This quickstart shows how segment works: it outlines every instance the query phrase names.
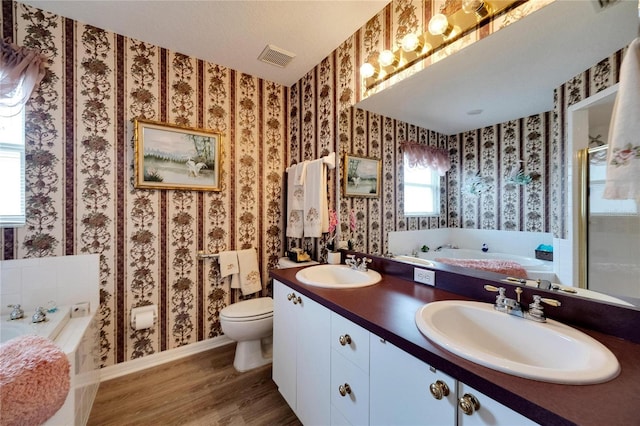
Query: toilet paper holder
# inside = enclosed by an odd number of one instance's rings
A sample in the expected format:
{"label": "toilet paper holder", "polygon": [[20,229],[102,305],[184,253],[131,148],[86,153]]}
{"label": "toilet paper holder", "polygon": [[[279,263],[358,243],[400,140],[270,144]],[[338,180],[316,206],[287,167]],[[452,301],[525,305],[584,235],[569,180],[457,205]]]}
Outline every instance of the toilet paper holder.
{"label": "toilet paper holder", "polygon": [[136,307],[131,309],[131,326],[135,331],[137,328],[137,320],[139,316],[148,312],[153,312],[153,325],[155,325],[157,318],[157,305],[148,305],[146,306]]}

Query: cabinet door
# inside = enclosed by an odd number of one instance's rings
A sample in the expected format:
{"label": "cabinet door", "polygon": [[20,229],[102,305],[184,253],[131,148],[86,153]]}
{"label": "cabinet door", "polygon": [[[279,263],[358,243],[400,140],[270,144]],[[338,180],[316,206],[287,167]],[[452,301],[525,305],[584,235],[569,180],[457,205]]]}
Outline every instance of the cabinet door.
{"label": "cabinet door", "polygon": [[[455,425],[456,401],[456,381],[450,377],[438,371],[432,371],[428,365],[371,333],[370,348],[370,425]],[[431,394],[430,386],[438,380],[446,385],[449,391],[447,396],[443,391],[442,399],[437,399]]]}
{"label": "cabinet door", "polygon": [[465,414],[461,406],[458,410],[458,426],[464,426],[487,425],[497,426],[501,425],[508,426],[526,426],[538,424],[490,398],[465,384],[459,382],[458,397],[461,398],[467,394],[472,395],[476,398],[479,404],[479,408],[470,414]]}
{"label": "cabinet door", "polygon": [[309,426],[316,425],[326,425],[330,423],[330,398],[329,394],[330,378],[330,310],[304,296],[300,296],[302,302],[296,305],[298,312],[297,337],[297,406],[295,412],[302,423]]}
{"label": "cabinet door", "polygon": [[291,289],[278,281],[274,280],[273,285],[274,312],[273,317],[273,351],[272,374],[273,380],[277,384],[279,391],[292,409],[296,412],[296,395],[297,365],[296,361],[297,347],[297,333],[298,321],[297,319],[298,307],[288,300],[288,295],[294,293]]}

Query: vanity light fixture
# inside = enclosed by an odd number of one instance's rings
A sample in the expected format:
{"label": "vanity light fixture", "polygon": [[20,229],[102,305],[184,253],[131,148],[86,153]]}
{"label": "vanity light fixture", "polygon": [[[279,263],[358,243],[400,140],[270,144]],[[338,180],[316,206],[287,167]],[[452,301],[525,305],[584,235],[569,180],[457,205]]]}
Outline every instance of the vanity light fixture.
{"label": "vanity light fixture", "polygon": [[525,3],[530,0],[491,0],[491,4],[485,0],[462,0],[461,7],[448,15],[441,13],[434,14],[428,23],[425,33],[407,33],[399,42],[396,50],[387,49],[380,52],[370,52],[367,61],[360,68],[360,74],[365,87],[368,91],[381,82],[412,66],[416,61],[420,61],[439,51],[469,33],[477,29],[489,20]]}

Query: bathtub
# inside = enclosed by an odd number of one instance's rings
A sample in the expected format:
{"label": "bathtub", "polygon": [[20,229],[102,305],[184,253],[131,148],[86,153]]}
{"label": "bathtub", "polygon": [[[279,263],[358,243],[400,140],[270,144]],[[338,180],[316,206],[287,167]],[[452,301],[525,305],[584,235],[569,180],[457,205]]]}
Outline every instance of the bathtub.
{"label": "bathtub", "polygon": [[31,318],[32,312],[25,310],[25,314],[24,318],[16,320],[10,320],[5,317],[0,323],[0,344],[4,344],[5,342],[21,335],[36,335],[48,338],[55,341],[56,338],[68,322],[70,318],[70,307],[60,307],[54,312],[46,314],[47,320],[40,323],[32,323]]}
{"label": "bathtub", "polygon": [[473,259],[484,259],[507,260],[516,262],[522,266],[528,272],[538,271],[548,269],[552,263],[534,258],[490,251],[488,252],[483,252],[479,250],[465,249],[454,249],[447,248],[437,251],[419,252],[417,257],[427,260],[433,260],[437,258],[446,258],[472,260]]}
{"label": "bathtub", "polygon": [[18,320],[8,320],[8,314],[3,315],[0,321],[0,345],[5,345],[7,341],[22,335],[36,335],[48,338],[56,343],[66,355],[70,365],[70,391],[62,407],[50,418],[45,422],[43,426],[76,425],[83,425],[87,423],[94,399],[100,382],[99,355],[97,346],[99,327],[94,313],[83,317],[70,318],[70,307],[59,307],[56,312],[47,313],[47,321],[39,323],[31,323],[31,316],[35,310],[25,309],[25,317]]}

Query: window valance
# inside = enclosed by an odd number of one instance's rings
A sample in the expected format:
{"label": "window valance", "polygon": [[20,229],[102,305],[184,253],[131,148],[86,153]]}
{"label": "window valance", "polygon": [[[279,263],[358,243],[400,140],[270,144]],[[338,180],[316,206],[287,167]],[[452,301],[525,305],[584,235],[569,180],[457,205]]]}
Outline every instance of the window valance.
{"label": "window valance", "polygon": [[451,167],[449,154],[447,150],[410,141],[405,141],[400,143],[400,147],[408,161],[409,166],[414,167],[432,168],[436,170],[440,176],[444,176],[445,174]]}
{"label": "window valance", "polygon": [[46,60],[38,51],[15,45],[8,40],[0,40],[0,105],[5,115],[14,115],[20,112],[20,111],[31,95],[34,89],[45,75],[45,64]]}

